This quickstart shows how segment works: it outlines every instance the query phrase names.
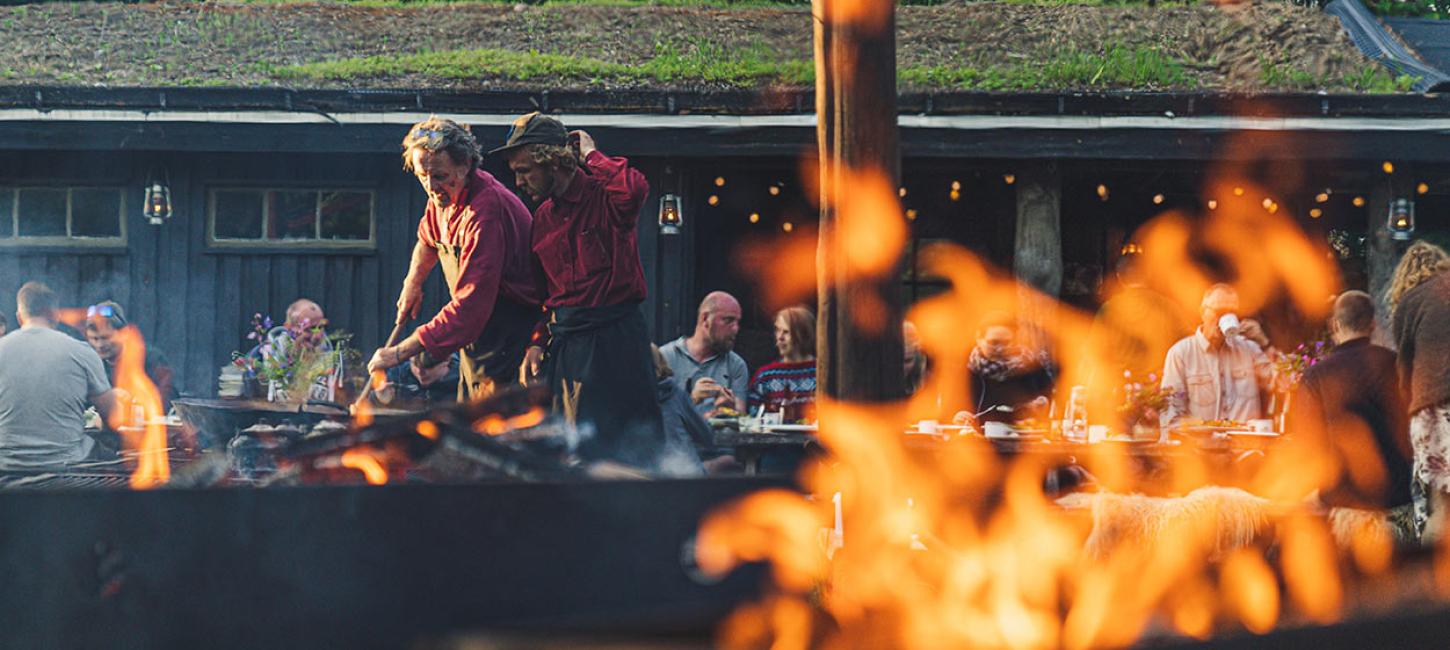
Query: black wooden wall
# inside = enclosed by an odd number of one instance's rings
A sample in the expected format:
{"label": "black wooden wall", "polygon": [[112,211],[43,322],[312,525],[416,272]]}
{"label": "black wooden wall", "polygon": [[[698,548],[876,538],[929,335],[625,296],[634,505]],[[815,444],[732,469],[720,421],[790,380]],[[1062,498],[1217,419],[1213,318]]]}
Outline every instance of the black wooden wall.
{"label": "black wooden wall", "polygon": [[[383,341],[391,327],[396,296],[405,272],[426,198],[394,154],[300,154],[13,151],[0,156],[0,183],[115,185],[126,187],[127,246],[116,250],[0,248],[0,307],[14,324],[15,292],[24,281],[40,279],[57,291],[64,307],[83,307],[108,298],[122,303],[149,342],[165,351],[177,373],[177,386],[188,395],[214,395],[218,370],[245,341],[253,313],[267,313],[280,322],[289,303],[301,296],[322,304],[333,327],[349,330],[366,354]],[[376,251],[348,251],[208,248],[206,241],[206,196],[208,188],[222,186],[362,187],[376,190]],[[651,329],[672,338],[682,327],[678,311],[688,275],[678,268],[661,273],[661,250],[668,265],[684,264],[676,238],[660,238],[655,223],[658,189],[669,183],[663,162],[642,160],[636,163],[658,187],[642,210],[639,242],[652,295],[644,308]],[[164,168],[170,177],[175,215],[160,227],[147,224],[141,213],[142,188],[149,173]],[[437,272],[428,284],[424,314],[431,317],[447,294]],[[512,178],[490,166],[510,186]]]}

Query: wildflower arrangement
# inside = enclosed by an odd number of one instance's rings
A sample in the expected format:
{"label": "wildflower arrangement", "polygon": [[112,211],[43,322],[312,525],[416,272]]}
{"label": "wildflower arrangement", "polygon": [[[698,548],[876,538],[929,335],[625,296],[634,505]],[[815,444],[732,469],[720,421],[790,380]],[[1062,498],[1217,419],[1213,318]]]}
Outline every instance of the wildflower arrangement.
{"label": "wildflower arrangement", "polygon": [[[252,318],[252,330],[246,338],[257,343],[253,351],[233,351],[233,363],[244,370],[245,374],[288,395],[293,387],[303,388],[297,397],[305,399],[311,387],[331,381],[347,363],[357,361],[358,353],[346,346],[352,335],[343,331],[328,332],[325,337],[326,344],[313,347],[296,344],[297,333],[291,329],[276,327],[271,317],[258,313]],[[297,331],[321,331],[325,324],[311,325],[304,320]]]}
{"label": "wildflower arrangement", "polygon": [[1327,353],[1329,346],[1327,342],[1323,339],[1300,344],[1292,350],[1280,354],[1274,362],[1276,371],[1281,381],[1287,384],[1287,389],[1291,389],[1299,384],[1302,380],[1304,372],[1318,363]]}
{"label": "wildflower arrangement", "polygon": [[1150,372],[1145,379],[1136,378],[1131,371],[1124,371],[1124,384],[1121,389],[1122,399],[1117,409],[1121,421],[1130,426],[1136,424],[1156,426],[1161,412],[1166,409],[1174,393],[1172,389],[1161,387],[1159,375]]}

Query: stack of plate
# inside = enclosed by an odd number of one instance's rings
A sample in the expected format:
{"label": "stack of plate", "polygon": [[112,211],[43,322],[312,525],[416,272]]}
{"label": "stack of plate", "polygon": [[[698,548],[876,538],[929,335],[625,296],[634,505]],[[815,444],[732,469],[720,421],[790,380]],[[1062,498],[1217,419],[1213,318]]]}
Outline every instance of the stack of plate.
{"label": "stack of plate", "polygon": [[229,364],[221,368],[218,382],[218,396],[224,398],[238,398],[243,395],[244,385],[244,374],[241,368],[233,364]]}

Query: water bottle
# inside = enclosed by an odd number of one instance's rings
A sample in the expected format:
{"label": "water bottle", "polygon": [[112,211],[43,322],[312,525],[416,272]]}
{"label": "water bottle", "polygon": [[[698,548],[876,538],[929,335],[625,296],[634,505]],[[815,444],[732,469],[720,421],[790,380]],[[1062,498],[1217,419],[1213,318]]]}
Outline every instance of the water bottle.
{"label": "water bottle", "polygon": [[1086,387],[1081,385],[1072,387],[1068,404],[1064,412],[1062,431],[1064,439],[1076,442],[1085,442],[1087,437],[1087,402]]}

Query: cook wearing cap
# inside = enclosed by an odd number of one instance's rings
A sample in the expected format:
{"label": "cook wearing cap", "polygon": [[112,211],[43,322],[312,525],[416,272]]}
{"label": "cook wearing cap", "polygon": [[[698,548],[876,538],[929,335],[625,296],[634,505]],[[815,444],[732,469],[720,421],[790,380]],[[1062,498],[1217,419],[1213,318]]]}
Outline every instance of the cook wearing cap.
{"label": "cook wearing cap", "polygon": [[534,214],[532,245],[546,280],[545,306],[549,313],[548,324],[531,347],[521,372],[526,380],[539,378],[553,390],[556,409],[579,424],[592,424],[596,434],[581,445],[580,454],[587,459],[609,459],[648,468],[653,465],[664,443],[650,343],[640,305],[647,295],[636,235],[641,207],[650,190],[644,176],[621,157],[608,157],[598,150],[592,137],[583,131],[568,132],[559,120],[535,112],[516,119],[503,145],[490,152],[504,156],[514,174],[517,188],[538,204]]}

